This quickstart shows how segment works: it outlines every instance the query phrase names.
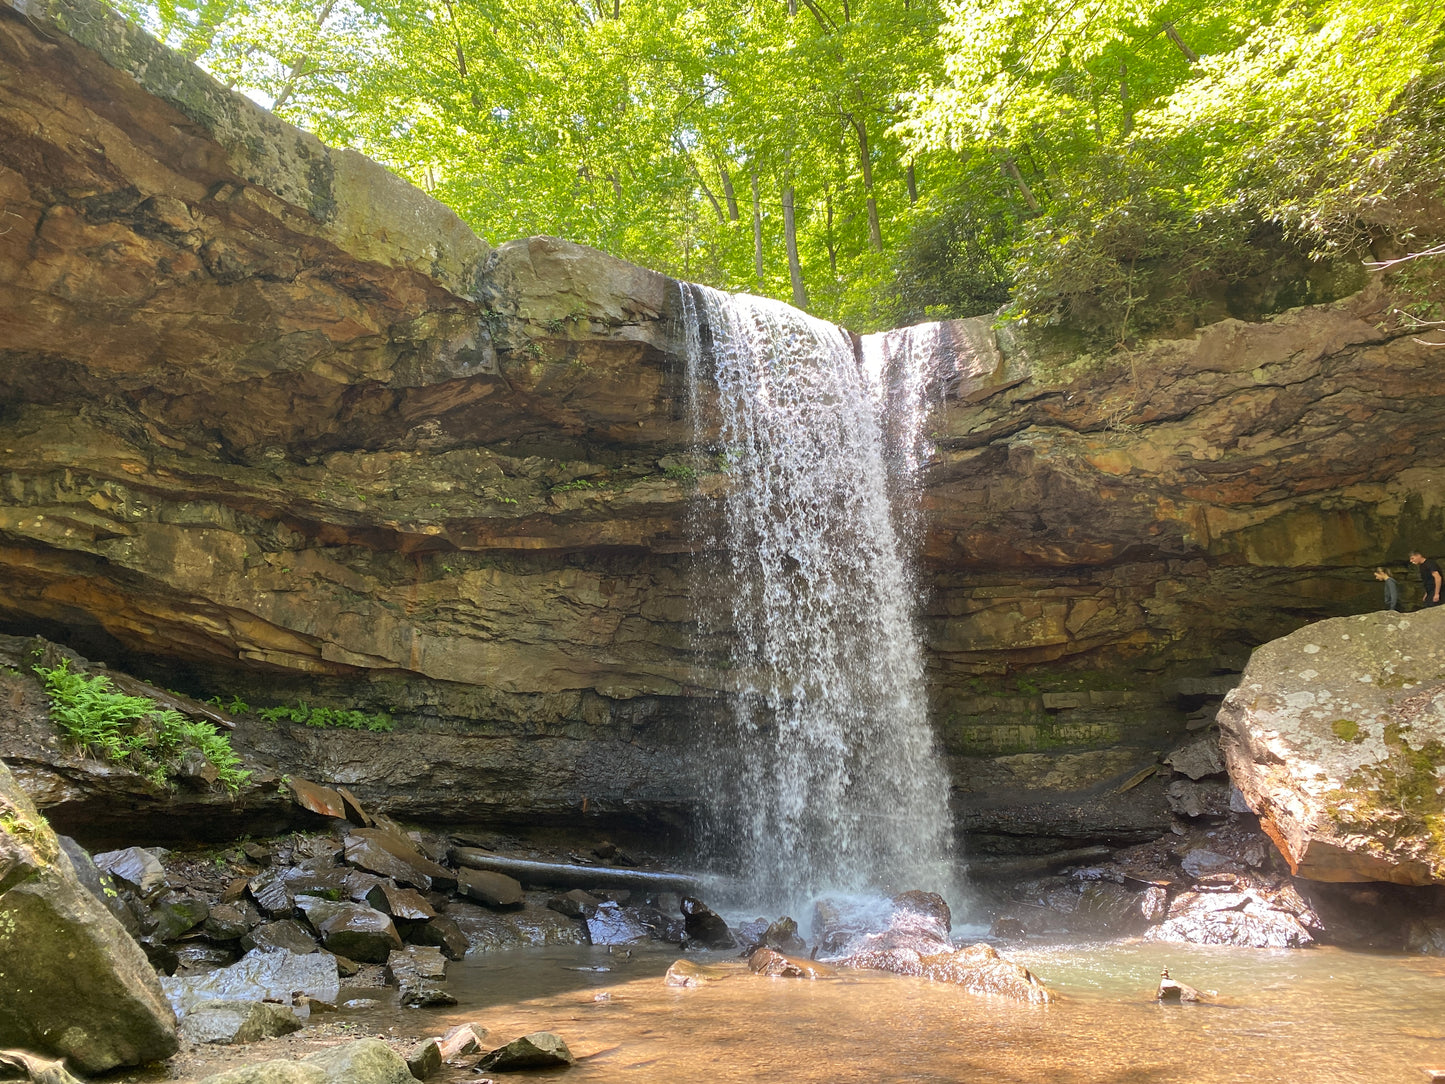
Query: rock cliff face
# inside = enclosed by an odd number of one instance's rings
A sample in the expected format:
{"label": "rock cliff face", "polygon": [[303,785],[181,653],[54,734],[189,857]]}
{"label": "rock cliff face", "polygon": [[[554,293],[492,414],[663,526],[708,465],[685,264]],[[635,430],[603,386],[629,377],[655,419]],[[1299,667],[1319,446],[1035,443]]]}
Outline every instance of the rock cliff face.
{"label": "rock cliff face", "polygon": [[[700,786],[687,763],[698,730],[721,705],[716,680],[695,665],[688,581],[689,516],[706,516],[727,476],[693,471],[675,282],[588,250],[541,237],[490,248],[445,209],[358,155],[329,149],[231,93],[87,0],[0,0],[0,78],[0,632],[46,635],[190,693],[390,708],[400,721],[393,735],[256,728],[237,737],[286,771],[350,785],[368,805],[406,817],[538,819],[612,815],[681,824]],[[927,473],[921,538],[933,718],[954,769],[961,822],[982,847],[1150,836],[1168,821],[1162,777],[1139,779],[1184,732],[1190,711],[1229,687],[1249,648],[1309,620],[1375,607],[1369,566],[1445,540],[1444,411],[1428,377],[1437,358],[1391,322],[1392,298],[1381,289],[1256,326],[1229,322],[1108,360],[1044,363],[974,320],[946,326],[933,350],[935,457]],[[44,768],[47,758],[0,726],[1,753],[64,824],[103,801],[95,773]]]}

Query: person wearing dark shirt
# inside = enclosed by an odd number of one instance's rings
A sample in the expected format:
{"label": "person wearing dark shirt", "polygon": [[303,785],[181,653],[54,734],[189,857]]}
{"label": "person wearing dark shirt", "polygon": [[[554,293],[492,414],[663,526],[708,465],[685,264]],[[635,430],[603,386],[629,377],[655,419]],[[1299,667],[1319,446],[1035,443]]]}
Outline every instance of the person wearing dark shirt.
{"label": "person wearing dark shirt", "polygon": [[1399,593],[1397,581],[1383,568],[1375,568],[1374,577],[1383,584],[1385,610],[1390,611],[1399,611]]}
{"label": "person wearing dark shirt", "polygon": [[1442,604],[1442,588],[1445,588],[1445,578],[1437,561],[1425,558],[1418,550],[1410,553],[1409,562],[1418,567],[1424,597],[1421,608]]}

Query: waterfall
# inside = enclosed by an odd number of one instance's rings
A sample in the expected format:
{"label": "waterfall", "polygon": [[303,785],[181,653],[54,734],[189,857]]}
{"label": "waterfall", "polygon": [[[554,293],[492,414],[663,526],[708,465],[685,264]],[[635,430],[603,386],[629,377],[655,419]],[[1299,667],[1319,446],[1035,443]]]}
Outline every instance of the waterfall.
{"label": "waterfall", "polygon": [[778,302],[685,284],[682,290],[698,474],[722,476],[698,504],[693,543],[699,551],[697,602],[702,663],[728,695],[729,711],[698,764],[711,809],[712,848],[730,855],[753,900],[797,904],[822,893],[942,887],[951,836],[945,775],[927,725],[922,656],[916,624],[917,589],[898,513],[921,463],[920,442],[921,392],[885,432],[885,371],[899,368],[896,357],[877,359],[878,380],[870,381],[846,332]]}

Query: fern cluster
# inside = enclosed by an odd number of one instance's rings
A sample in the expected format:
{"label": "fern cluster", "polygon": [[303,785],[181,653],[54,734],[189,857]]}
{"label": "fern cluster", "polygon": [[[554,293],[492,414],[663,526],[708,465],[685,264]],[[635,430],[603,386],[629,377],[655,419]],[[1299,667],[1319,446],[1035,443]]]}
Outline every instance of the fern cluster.
{"label": "fern cluster", "polygon": [[228,737],[215,731],[209,723],[189,718],[172,709],[162,709],[151,698],[120,693],[108,677],[72,672],[66,659],[53,668],[34,667],[49,694],[51,717],[68,737],[84,752],[93,752],[110,761],[125,764],[161,787],[167,784],[174,769],[189,749],[198,750],[215,768],[218,780],[233,793],[252,776],[231,746]]}
{"label": "fern cluster", "polygon": [[312,707],[303,702],[299,704],[260,709],[257,713],[264,720],[274,723],[285,721],[297,723],[316,728],[335,728],[384,732],[393,731],[394,725],[392,718],[384,712],[369,714],[353,709],[337,709],[321,707]]}

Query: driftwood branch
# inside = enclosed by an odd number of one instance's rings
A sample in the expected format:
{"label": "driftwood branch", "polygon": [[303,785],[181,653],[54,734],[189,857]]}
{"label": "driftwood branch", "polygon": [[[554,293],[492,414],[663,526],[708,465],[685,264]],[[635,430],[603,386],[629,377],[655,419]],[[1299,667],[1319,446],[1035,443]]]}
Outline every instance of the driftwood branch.
{"label": "driftwood branch", "polygon": [[526,883],[562,888],[614,888],[677,892],[695,895],[702,890],[701,882],[694,876],[675,873],[574,865],[503,857],[477,848],[455,847],[452,851],[452,860],[458,866],[506,874]]}

